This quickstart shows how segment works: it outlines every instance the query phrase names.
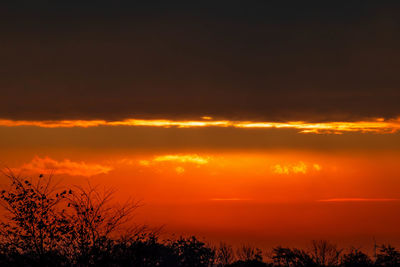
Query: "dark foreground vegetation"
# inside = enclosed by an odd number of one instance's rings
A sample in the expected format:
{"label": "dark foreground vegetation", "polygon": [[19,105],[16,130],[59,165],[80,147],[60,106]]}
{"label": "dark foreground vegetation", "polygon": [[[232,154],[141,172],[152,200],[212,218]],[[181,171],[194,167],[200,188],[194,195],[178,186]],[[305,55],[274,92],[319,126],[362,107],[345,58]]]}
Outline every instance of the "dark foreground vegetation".
{"label": "dark foreground vegetation", "polygon": [[209,245],[193,237],[170,240],[160,240],[156,230],[137,226],[129,228],[123,227],[131,218],[132,213],[139,205],[133,201],[119,206],[111,205],[112,191],[101,191],[89,186],[87,188],[77,187],[70,189],[58,189],[51,177],[40,176],[36,179],[22,179],[9,172],[4,175],[10,180],[10,186],[0,191],[0,201],[3,207],[0,232],[0,266],[154,266],[189,267],[212,266],[229,266],[233,267],[248,266],[260,267],[269,266],[400,266],[400,252],[390,246],[379,246],[375,255],[371,257],[357,249],[343,250],[326,241],[313,241],[310,250],[305,250],[293,248],[277,247],[267,252],[245,245],[237,249],[222,243],[216,246]]}

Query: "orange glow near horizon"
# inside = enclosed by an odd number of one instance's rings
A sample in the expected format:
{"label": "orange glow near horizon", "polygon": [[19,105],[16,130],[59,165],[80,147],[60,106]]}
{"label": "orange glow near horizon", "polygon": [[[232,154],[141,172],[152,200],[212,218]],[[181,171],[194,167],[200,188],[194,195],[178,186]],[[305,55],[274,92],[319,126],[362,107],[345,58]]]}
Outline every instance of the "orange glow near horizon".
{"label": "orange glow near horizon", "polygon": [[[320,153],[290,152],[249,153],[239,152],[213,152],[215,153],[187,154],[183,153],[169,154],[134,154],[125,156],[111,155],[90,160],[87,155],[82,158],[69,158],[46,156],[35,156],[29,161],[22,162],[18,165],[9,168],[17,173],[21,172],[27,175],[40,173],[62,175],[81,179],[101,177],[105,178],[109,177],[111,182],[115,182],[114,177],[117,173],[129,177],[133,175],[144,176],[151,180],[158,177],[179,187],[174,188],[168,183],[162,192],[143,195],[145,199],[152,201],[154,195],[158,199],[165,194],[170,202],[177,198],[169,193],[183,186],[185,192],[190,192],[188,200],[251,200],[265,202],[286,201],[348,202],[393,201],[399,198],[393,197],[393,187],[386,188],[389,195],[378,195],[374,193],[375,187],[370,184],[358,184],[374,173],[378,173],[383,169],[388,172],[396,172],[395,165],[397,156],[391,159],[387,156],[368,157],[359,155],[349,156]],[[294,187],[285,188],[286,193],[296,190],[289,194],[281,194],[281,186],[289,184]],[[270,185],[268,197],[264,196],[262,188]],[[334,187],[338,184],[350,187],[349,190]],[[304,194],[309,190],[308,186],[312,186],[313,195]],[[379,179],[374,179],[372,184],[379,185]],[[270,192],[276,185],[280,189]],[[139,182],[133,179],[132,183]],[[247,191],[254,186],[253,190]],[[397,183],[395,179],[391,182]]]}
{"label": "orange glow near horizon", "polygon": [[166,120],[162,119],[158,120],[128,119],[117,121],[95,120],[46,120],[42,121],[14,120],[0,120],[0,126],[10,127],[21,126],[33,126],[47,128],[64,128],[81,127],[85,128],[89,127],[106,126],[130,126],[153,127],[162,127],[166,128],[170,127],[185,128],[214,127],[228,127],[237,128],[260,129],[295,129],[302,133],[329,134],[341,134],[347,132],[378,133],[394,133],[400,131],[400,118],[387,120],[380,118],[363,121],[345,122],[307,122],[301,121],[279,122],[265,122],[243,121],[214,120],[210,117],[202,117],[203,120],[185,120],[181,121],[177,120]]}
{"label": "orange glow near horizon", "polygon": [[[166,225],[166,233],[187,234],[200,234],[211,241],[227,241],[237,245],[244,241],[263,246],[285,244],[289,239],[296,244],[320,237],[336,240],[341,240],[356,235],[366,239],[372,234],[381,240],[389,233],[391,237],[400,237],[396,221],[400,219],[396,212],[400,204],[398,169],[399,154],[383,152],[373,154],[290,151],[280,151],[248,152],[244,151],[174,152],[153,151],[144,153],[138,152],[105,152],[77,150],[66,155],[61,151],[50,151],[44,155],[21,159],[16,153],[14,164],[9,167],[25,175],[33,177],[39,173],[53,173],[67,185],[83,185],[88,182],[103,187],[116,189],[115,201],[122,201],[132,197],[143,202],[144,206],[139,209],[135,221],[155,226]],[[271,232],[276,232],[276,236],[271,237]],[[347,217],[347,222],[343,223],[343,217]],[[6,159],[3,154],[2,163]]]}

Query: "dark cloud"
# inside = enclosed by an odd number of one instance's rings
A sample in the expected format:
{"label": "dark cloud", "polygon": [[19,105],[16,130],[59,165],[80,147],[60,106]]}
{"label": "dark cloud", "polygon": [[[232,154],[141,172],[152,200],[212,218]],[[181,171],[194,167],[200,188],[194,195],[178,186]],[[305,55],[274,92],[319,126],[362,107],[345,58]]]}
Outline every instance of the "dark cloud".
{"label": "dark cloud", "polygon": [[264,1],[242,1],[156,4],[113,2],[100,1],[93,5],[71,1],[66,3],[25,2],[27,4],[9,4],[0,10],[0,29],[2,34],[0,46],[0,117],[18,119],[100,118],[117,119],[129,117],[144,117],[191,118],[206,115],[224,118],[276,120],[350,120],[376,116],[389,118],[400,115],[400,74],[400,37],[399,4],[389,2],[349,1],[321,2],[314,4],[297,1],[280,1],[274,4]]}

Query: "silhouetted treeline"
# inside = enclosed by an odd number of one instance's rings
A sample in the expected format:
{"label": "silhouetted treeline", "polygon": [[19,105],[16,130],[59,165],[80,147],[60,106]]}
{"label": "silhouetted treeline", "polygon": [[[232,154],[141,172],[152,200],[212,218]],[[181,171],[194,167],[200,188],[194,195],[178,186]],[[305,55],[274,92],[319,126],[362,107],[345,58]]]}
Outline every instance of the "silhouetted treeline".
{"label": "silhouetted treeline", "polygon": [[122,226],[131,219],[132,212],[139,206],[134,202],[128,202],[119,206],[111,205],[112,191],[100,191],[90,186],[86,188],[78,187],[71,189],[58,189],[53,182],[51,176],[46,178],[41,175],[36,179],[23,179],[10,173],[5,174],[10,180],[10,187],[0,191],[0,202],[4,209],[1,214],[5,214],[1,220],[0,241],[0,266],[127,266],[150,267],[156,266],[167,267],[198,267],[219,266],[241,267],[250,266],[258,267],[273,266],[341,266],[345,267],[358,266],[400,266],[400,252],[391,246],[378,246],[375,255],[371,257],[359,249],[344,250],[326,241],[313,241],[309,250],[281,247],[272,248],[272,251],[264,251],[250,246],[244,245],[237,249],[224,243],[214,246],[201,241],[194,237],[169,240],[160,240],[156,231],[143,227],[122,228]]}

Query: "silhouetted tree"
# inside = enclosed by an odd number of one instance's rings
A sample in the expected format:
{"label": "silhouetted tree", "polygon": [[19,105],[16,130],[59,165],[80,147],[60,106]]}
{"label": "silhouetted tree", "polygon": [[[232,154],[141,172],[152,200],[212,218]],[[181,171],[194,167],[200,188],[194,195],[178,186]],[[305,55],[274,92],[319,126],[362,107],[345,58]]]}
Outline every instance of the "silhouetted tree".
{"label": "silhouetted tree", "polygon": [[217,258],[218,266],[225,266],[231,264],[235,259],[235,257],[234,252],[232,246],[229,245],[221,242],[217,251]]}
{"label": "silhouetted tree", "polygon": [[6,213],[6,221],[1,222],[0,235],[3,254],[13,255],[8,261],[20,260],[25,258],[29,258],[30,264],[46,265],[51,264],[53,259],[60,262],[62,257],[59,248],[64,245],[64,237],[73,231],[72,225],[64,209],[59,209],[59,204],[66,199],[67,191],[55,192],[56,188],[52,183],[52,176],[45,178],[41,174],[36,181],[15,176],[11,171],[3,174],[10,180],[11,185],[9,189],[0,191],[0,202]]}
{"label": "silhouetted tree", "polygon": [[319,266],[336,266],[339,264],[340,256],[342,252],[342,249],[338,249],[336,245],[332,244],[325,240],[313,240],[312,243],[311,256],[316,264]]}
{"label": "silhouetted tree", "polygon": [[269,264],[268,264],[258,260],[250,260],[242,261],[244,260],[239,260],[229,265],[226,266],[229,267],[268,267],[273,265]]}
{"label": "silhouetted tree", "polygon": [[123,266],[146,267],[160,266],[161,267],[178,266],[178,260],[172,248],[163,243],[158,240],[157,236],[152,233],[149,234],[145,233],[126,239],[120,239],[113,245],[108,264],[112,263],[113,266]]}
{"label": "silhouetted tree", "polygon": [[350,249],[352,250],[348,253],[343,255],[342,259],[341,264],[344,267],[361,267],[363,266],[367,267],[369,266],[373,266],[373,263],[369,256],[357,249]]}
{"label": "silhouetted tree", "polygon": [[269,266],[269,265],[263,262],[262,251],[249,245],[243,245],[238,248],[236,253],[238,260],[226,266],[233,267],[262,267]]}
{"label": "silhouetted tree", "polygon": [[303,250],[286,248],[281,247],[277,247],[273,249],[272,254],[272,258],[275,265],[275,266],[296,267],[317,266],[312,257],[304,251]]}
{"label": "silhouetted tree", "polygon": [[123,205],[113,205],[111,199],[114,191],[105,190],[101,191],[94,187],[76,187],[72,189],[59,189],[52,179],[52,175],[46,177],[42,175],[33,179],[27,179],[16,176],[10,171],[4,175],[10,180],[10,186],[0,191],[0,203],[5,210],[5,217],[0,223],[0,266],[97,266],[168,267],[265,267],[269,266],[286,267],[337,267],[380,266],[385,267],[400,266],[400,252],[390,245],[380,247],[374,263],[369,256],[357,249],[352,249],[346,254],[341,255],[343,250],[324,240],[312,242],[312,249],[308,251],[292,248],[277,247],[272,250],[271,258],[274,263],[264,263],[261,249],[245,245],[238,248],[235,254],[231,246],[221,242],[218,248],[212,247],[194,237],[160,241],[158,231],[151,230],[144,226],[136,226],[122,230],[122,226],[130,220],[133,212],[139,205],[135,202],[128,201]]}
{"label": "silhouetted tree", "polygon": [[257,261],[262,261],[263,259],[261,250],[257,248],[255,248],[249,245],[241,245],[237,250],[237,256],[239,260],[246,261],[256,260]]}
{"label": "silhouetted tree", "polygon": [[63,262],[65,263],[89,265],[94,264],[108,256],[115,241],[110,237],[123,223],[127,221],[132,211],[137,207],[136,203],[129,202],[123,206],[111,206],[109,203],[112,193],[111,191],[106,191],[102,195],[94,188],[77,188],[77,191],[67,190],[57,190],[56,185],[52,179],[52,175],[47,177],[40,175],[35,179],[25,179],[15,175],[10,171],[3,173],[12,183],[9,188],[0,191],[0,202],[6,213],[6,220],[1,222],[0,235],[0,257],[9,264],[26,265],[22,262],[29,262],[29,265],[59,265]]}
{"label": "silhouetted tree", "polygon": [[203,267],[212,266],[215,261],[215,250],[209,247],[207,247],[205,243],[200,241],[194,236],[190,238],[179,238],[178,240],[174,240],[170,241],[168,245],[172,250],[174,254],[178,258],[178,263],[177,267]]}
{"label": "silhouetted tree", "polygon": [[381,246],[377,255],[376,262],[375,261],[376,266],[383,266],[387,267],[400,266],[400,253],[395,248],[390,245],[385,245]]}
{"label": "silhouetted tree", "polygon": [[101,191],[89,184],[87,188],[79,187],[75,187],[74,191],[70,190],[67,198],[68,206],[71,210],[69,219],[73,224],[73,230],[69,236],[69,247],[77,262],[83,264],[93,264],[110,253],[113,242],[112,235],[117,234],[119,227],[131,219],[130,215],[139,205],[134,202],[128,202],[121,206],[111,205],[110,201],[113,195],[113,191],[109,190]]}

